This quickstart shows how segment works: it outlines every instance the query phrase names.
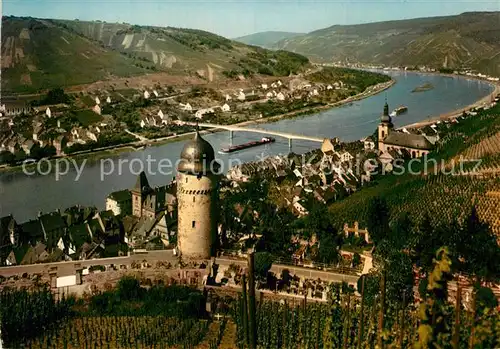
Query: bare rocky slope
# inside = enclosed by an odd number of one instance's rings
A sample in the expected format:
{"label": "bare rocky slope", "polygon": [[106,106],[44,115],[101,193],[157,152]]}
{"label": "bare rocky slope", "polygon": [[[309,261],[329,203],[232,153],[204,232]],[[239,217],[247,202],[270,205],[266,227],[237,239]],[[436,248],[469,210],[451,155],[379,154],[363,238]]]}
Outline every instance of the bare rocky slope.
{"label": "bare rocky slope", "polygon": [[2,17],[2,87],[4,93],[37,92],[44,89],[90,83],[98,81],[157,72],[165,72],[172,75],[195,76],[210,81],[221,79],[236,79],[254,74],[280,76],[298,72],[310,64],[308,59],[298,54],[281,51],[272,51],[237,42],[200,30],[141,26],[93,21],[39,19],[27,17]]}

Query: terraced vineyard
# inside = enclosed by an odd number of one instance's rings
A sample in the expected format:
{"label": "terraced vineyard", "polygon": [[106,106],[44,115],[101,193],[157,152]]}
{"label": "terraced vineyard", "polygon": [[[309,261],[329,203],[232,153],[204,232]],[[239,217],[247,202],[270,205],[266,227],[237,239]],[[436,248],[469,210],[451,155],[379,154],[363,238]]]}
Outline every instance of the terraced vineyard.
{"label": "terraced vineyard", "polygon": [[488,155],[500,154],[500,131],[495,134],[483,140],[467,149],[463,154],[464,157],[468,159],[479,159],[484,157]]}
{"label": "terraced vineyard", "polygon": [[208,330],[209,323],[205,320],[182,320],[144,316],[142,317],[90,317],[77,319],[70,321],[59,329],[51,333],[47,333],[27,344],[31,348],[69,348],[89,348],[93,347],[106,348],[149,348],[154,344],[163,349],[177,344],[190,349],[203,340]]}
{"label": "terraced vineyard", "polygon": [[331,205],[330,210],[339,227],[346,222],[358,221],[362,226],[367,224],[367,211],[370,200],[377,195],[385,198],[389,206],[391,216],[395,217],[404,212],[409,213],[417,222],[427,213],[433,223],[449,222],[453,219],[460,219],[465,217],[475,204],[480,218],[490,224],[491,228],[496,234],[500,234],[500,222],[499,217],[500,195],[493,194],[500,192],[500,178],[482,179],[471,176],[432,175],[432,176],[401,179],[392,179],[373,187],[364,189],[345,199]]}
{"label": "terraced vineyard", "polygon": [[[386,198],[392,218],[406,211],[417,222],[427,213],[433,223],[447,223],[454,219],[462,219],[469,213],[472,207],[476,206],[479,218],[490,224],[492,231],[500,237],[500,104],[487,110],[479,111],[477,115],[460,118],[458,124],[448,124],[442,123],[437,127],[441,139],[436,149],[426,160],[429,166],[426,172],[424,164],[420,164],[421,175],[409,174],[380,177],[377,184],[363,189],[346,198],[331,205],[329,210],[339,228],[346,222],[350,224],[355,221],[366,226],[368,204],[373,197],[380,196]],[[432,165],[435,159],[437,166]],[[419,166],[414,166],[414,171]]]}

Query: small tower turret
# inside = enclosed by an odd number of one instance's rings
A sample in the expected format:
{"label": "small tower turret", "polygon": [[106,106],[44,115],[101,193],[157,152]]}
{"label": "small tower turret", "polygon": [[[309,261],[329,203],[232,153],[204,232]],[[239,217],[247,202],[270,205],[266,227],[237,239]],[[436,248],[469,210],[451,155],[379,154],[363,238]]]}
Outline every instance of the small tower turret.
{"label": "small tower turret", "polygon": [[150,187],[146,175],[143,170],[139,175],[137,179],[135,187],[131,190],[132,198],[132,214],[137,217],[142,217],[142,207],[144,200],[146,196],[150,190]]}

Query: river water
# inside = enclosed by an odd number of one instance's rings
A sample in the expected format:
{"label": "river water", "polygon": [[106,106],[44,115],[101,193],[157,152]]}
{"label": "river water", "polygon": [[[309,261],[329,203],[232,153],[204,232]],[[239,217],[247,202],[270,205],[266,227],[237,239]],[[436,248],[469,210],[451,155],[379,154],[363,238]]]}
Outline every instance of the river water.
{"label": "river water", "polygon": [[[80,176],[76,181],[77,173],[74,169],[57,180],[54,173],[47,175],[27,175],[22,172],[12,173],[0,173],[0,217],[12,213],[19,223],[34,217],[41,211],[48,212],[58,208],[62,210],[75,204],[94,205],[101,209],[105,207],[105,197],[113,191],[134,187],[137,172],[144,169],[152,186],[164,185],[171,181],[174,176],[168,168],[167,160],[163,160],[161,172],[158,168],[158,160],[167,158],[173,163],[177,161],[185,140],[133,152],[125,152],[107,160],[86,161]],[[397,83],[384,92],[356,102],[312,115],[265,124],[260,124],[255,127],[320,137],[337,137],[345,141],[356,140],[372,134],[378,123],[386,96],[391,110],[400,105],[406,105],[409,109],[407,113],[393,119],[396,127],[420,121],[470,105],[493,91],[493,87],[485,82],[457,77],[453,78],[444,76],[394,71],[385,73],[394,77]],[[245,162],[252,161],[267,155],[286,154],[288,150],[288,139],[277,138],[275,143],[227,155],[218,155],[227,171],[229,160]],[[228,132],[219,132],[204,136],[213,146],[216,151],[229,144]],[[300,153],[319,147],[318,143],[303,141],[293,141],[293,152]],[[261,135],[234,132],[233,145],[259,139]],[[418,93],[410,93],[414,88],[429,81],[435,89]]]}

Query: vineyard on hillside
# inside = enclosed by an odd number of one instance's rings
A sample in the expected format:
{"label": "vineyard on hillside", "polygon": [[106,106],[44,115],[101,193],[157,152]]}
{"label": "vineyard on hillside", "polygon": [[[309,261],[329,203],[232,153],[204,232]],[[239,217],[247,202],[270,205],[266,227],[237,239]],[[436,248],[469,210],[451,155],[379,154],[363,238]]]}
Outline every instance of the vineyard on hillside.
{"label": "vineyard on hillside", "polygon": [[[392,175],[377,178],[375,183],[362,189],[350,196],[331,205],[329,209],[337,226],[342,227],[344,223],[359,222],[362,227],[367,225],[367,209],[369,201],[376,196],[385,197],[393,219],[404,211],[417,221],[427,214],[433,223],[447,223],[453,220],[460,220],[475,206],[480,218],[489,224],[493,232],[500,237],[500,165],[500,104],[490,109],[478,111],[476,115],[465,116],[458,119],[458,123],[441,123],[435,126],[441,138],[435,150],[420,164],[413,165],[413,170],[421,170],[420,175],[406,173],[400,176]],[[477,160],[481,161],[476,169]]]}
{"label": "vineyard on hillside", "polygon": [[[265,302],[259,305],[257,311],[257,348],[262,349],[276,348],[285,349],[375,348],[379,335],[380,295],[377,296],[374,304],[367,304],[366,300],[348,293],[341,293],[338,289],[328,304],[322,303],[309,303],[298,300],[295,304],[272,302]],[[417,305],[387,304],[384,313],[384,329],[381,336],[387,348],[410,348],[419,340],[418,331],[419,324],[424,322],[419,317],[419,309]],[[499,332],[492,328],[490,337],[485,337],[485,329],[479,327],[480,324],[500,322],[500,314],[496,311],[483,312],[473,323],[471,313],[464,311],[459,314],[461,324],[458,348],[467,348],[471,335],[471,328],[475,327],[475,348],[487,348],[498,340]],[[237,326],[238,349],[245,349],[245,331],[242,307],[240,298],[240,306],[236,308],[234,312]],[[444,326],[451,332],[456,316],[456,312],[452,304],[446,304],[444,311],[446,317]],[[445,348],[451,348],[451,336],[443,337]]]}
{"label": "vineyard on hillside", "polygon": [[499,219],[500,195],[494,194],[500,192],[500,178],[482,179],[470,176],[432,175],[425,177],[418,177],[387,181],[376,186],[366,188],[343,200],[335,203],[329,208],[333,218],[338,226],[342,226],[346,222],[359,221],[360,226],[366,226],[368,205],[371,199],[376,196],[384,196],[389,206],[391,216],[395,217],[406,211],[414,220],[419,221],[426,213],[434,224],[448,222],[454,219],[462,220],[470,211],[472,206],[476,206],[480,218],[487,222],[495,233],[500,234],[500,223]]}
{"label": "vineyard on hillside", "polygon": [[206,320],[184,319],[142,316],[140,317],[84,317],[69,321],[59,328],[29,342],[27,346],[34,349],[57,348],[65,348],[69,349],[84,348],[151,348],[154,344],[155,348],[169,348],[178,345],[182,348],[193,348],[206,337],[210,323]]}

